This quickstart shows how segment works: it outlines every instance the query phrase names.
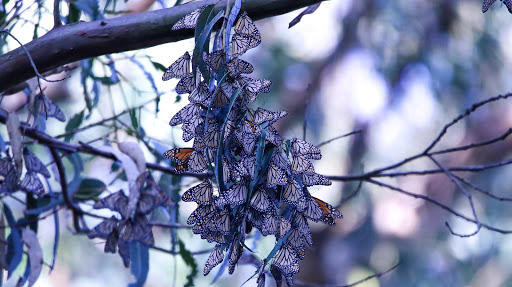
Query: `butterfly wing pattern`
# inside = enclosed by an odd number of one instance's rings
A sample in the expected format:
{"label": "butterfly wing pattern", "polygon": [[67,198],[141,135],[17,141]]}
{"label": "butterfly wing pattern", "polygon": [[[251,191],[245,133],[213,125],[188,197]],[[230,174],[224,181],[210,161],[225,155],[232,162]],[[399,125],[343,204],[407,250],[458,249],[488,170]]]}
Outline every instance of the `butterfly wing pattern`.
{"label": "butterfly wing pattern", "polygon": [[[233,27],[234,32],[230,38],[230,45],[219,46],[231,47],[230,51],[219,50],[203,52],[197,61],[202,61],[205,68],[193,78],[190,72],[190,55],[186,53],[173,63],[164,74],[163,79],[182,78],[175,90],[180,94],[189,94],[189,104],[175,114],[170,121],[171,126],[181,125],[186,141],[194,139],[193,147],[171,149],[164,153],[165,157],[177,163],[176,172],[206,172],[206,179],[182,193],[183,202],[194,202],[198,205],[186,222],[193,226],[192,231],[208,241],[216,243],[208,259],[203,274],[207,275],[216,266],[222,262],[225,254],[229,261],[229,274],[233,273],[245,247],[245,235],[258,228],[264,236],[273,235],[282,242],[269,257],[263,260],[259,283],[263,282],[265,265],[270,265],[272,273],[284,277],[288,284],[293,284],[293,275],[299,271],[299,261],[305,258],[305,247],[312,244],[308,220],[334,225],[337,218],[341,218],[341,213],[331,205],[311,195],[308,190],[309,186],[331,184],[328,178],[315,172],[311,161],[321,159],[321,151],[312,144],[296,138],[289,140],[282,138],[273,125],[288,114],[284,111],[273,112],[259,107],[255,110],[248,106],[255,101],[260,93],[270,93],[271,80],[255,79],[245,76],[253,72],[254,66],[238,57],[261,44],[261,36],[256,26],[247,13],[243,12]],[[192,28],[201,11],[196,10],[178,22],[173,28]],[[194,63],[197,67],[202,63]]]}

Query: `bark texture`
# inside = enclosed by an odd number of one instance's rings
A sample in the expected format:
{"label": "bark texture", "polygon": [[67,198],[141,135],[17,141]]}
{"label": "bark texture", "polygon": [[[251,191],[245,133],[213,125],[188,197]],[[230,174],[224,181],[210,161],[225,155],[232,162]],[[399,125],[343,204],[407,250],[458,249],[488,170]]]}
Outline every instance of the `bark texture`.
{"label": "bark texture", "polygon": [[[171,30],[172,25],[185,15],[205,4],[205,2],[200,1],[165,9],[124,16],[100,21],[82,22],[61,26],[54,29],[25,45],[33,59],[38,71],[42,73],[63,65],[80,60],[103,55],[145,48],[193,37],[193,29],[188,29],[175,31]],[[35,76],[35,73],[24,50],[20,47],[10,52],[0,56],[0,93]],[[253,20],[261,19],[287,13],[322,1],[324,0],[244,0],[242,4],[242,10],[246,10]],[[216,10],[225,9],[227,1],[223,0],[217,5]],[[208,0],[208,4],[215,4],[218,0]]]}

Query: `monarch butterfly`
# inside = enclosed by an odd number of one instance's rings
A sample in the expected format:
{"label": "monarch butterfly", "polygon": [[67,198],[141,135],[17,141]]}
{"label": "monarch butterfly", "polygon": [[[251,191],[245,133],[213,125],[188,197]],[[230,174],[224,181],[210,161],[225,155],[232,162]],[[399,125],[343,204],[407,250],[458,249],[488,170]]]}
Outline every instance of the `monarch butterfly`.
{"label": "monarch butterfly", "polygon": [[24,177],[20,184],[20,188],[25,191],[33,193],[37,195],[42,195],[44,192],[44,188],[42,183],[39,178],[35,172],[27,172]]}
{"label": "monarch butterfly", "polygon": [[191,188],[184,193],[182,197],[182,200],[186,202],[193,201],[197,202],[199,204],[203,205],[207,205],[212,203],[213,188],[211,183],[209,179],[205,179],[202,183]]}
{"label": "monarch butterfly", "polygon": [[206,238],[209,243],[215,242],[221,244],[223,244],[227,242],[226,237],[222,234],[218,232],[210,232],[208,233]]}
{"label": "monarch butterfly", "polygon": [[9,170],[5,176],[1,186],[0,192],[4,192],[11,193],[15,191],[17,189],[18,185],[18,175],[13,165],[12,169]]}
{"label": "monarch butterfly", "polygon": [[126,221],[124,229],[120,233],[120,239],[130,241],[138,241],[146,245],[150,246],[154,244],[154,238],[152,232],[152,227],[149,223],[145,215],[139,214],[136,213],[134,217],[133,221],[130,219]]}
{"label": "monarch butterfly", "polygon": [[215,218],[217,225],[218,226],[216,226],[219,232],[225,235],[228,235],[230,231],[230,219],[229,214],[227,210],[223,210],[217,214]]}
{"label": "monarch butterfly", "polygon": [[316,160],[321,159],[321,153],[320,149],[309,143],[308,142],[295,138],[291,140],[291,148],[292,154],[296,156],[299,155],[304,155],[308,157],[310,159],[314,159]]}
{"label": "monarch butterfly", "polygon": [[288,161],[280,148],[276,148],[273,153],[271,159],[271,164],[273,164],[277,167],[281,169],[288,170],[290,166],[289,162]]}
{"label": "monarch butterfly", "polygon": [[310,219],[316,222],[321,221],[331,226],[335,226],[335,218],[342,218],[342,214],[339,211],[329,204],[317,198],[313,197],[309,197],[307,201],[306,210],[305,208],[304,215]]}
{"label": "monarch butterfly", "polygon": [[39,115],[45,116],[46,118],[51,117],[55,118],[61,122],[65,122],[66,118],[64,114],[60,108],[49,99],[41,93],[39,93],[35,98],[37,102]]}
{"label": "monarch butterfly", "polygon": [[243,34],[236,33],[232,36],[231,41],[231,49],[233,57],[237,57],[242,55],[245,53],[250,49],[257,47],[261,42],[261,35],[258,34],[256,35],[251,36]]}
{"label": "monarch butterfly", "polygon": [[267,182],[266,182],[268,187],[273,187],[277,185],[285,185],[287,181],[287,177],[284,171],[277,166],[275,164],[271,163],[268,170],[267,178]]}
{"label": "monarch butterfly", "polygon": [[252,197],[250,202],[249,204],[255,209],[261,212],[265,212],[269,208],[272,203],[266,192],[264,188],[260,187],[256,191]]}
{"label": "monarch butterfly", "polygon": [[200,126],[204,124],[204,118],[199,116],[197,116],[190,121],[183,124],[182,129],[183,132],[182,137],[185,142],[189,141],[196,136],[201,134],[201,132],[198,132],[198,129],[201,130],[202,126]]}
{"label": "monarch butterfly", "polygon": [[230,62],[227,63],[227,70],[231,75],[233,77],[239,76],[241,74],[248,74],[253,73],[254,69],[253,65],[243,60],[237,58],[233,58]]}
{"label": "monarch butterfly", "polygon": [[195,84],[193,76],[193,73],[188,73],[182,78],[181,78],[176,87],[175,90],[177,94],[182,94],[191,93],[195,88]]}
{"label": "monarch butterfly", "polygon": [[304,196],[301,185],[294,179],[290,180],[292,181],[289,181],[285,188],[282,196],[285,202],[295,205],[297,205],[297,201]]}
{"label": "monarch butterfly", "polygon": [[239,163],[239,169],[243,172],[239,175],[243,176],[247,176],[251,178],[252,179],[254,178],[254,174],[255,168],[256,157],[252,155],[244,155]]}
{"label": "monarch butterfly", "polygon": [[163,81],[166,81],[172,78],[181,78],[186,76],[190,73],[191,73],[190,63],[191,57],[187,50],[183,55],[178,58],[173,64],[171,64],[163,75],[162,78]]}
{"label": "monarch butterfly", "polygon": [[89,238],[98,238],[96,237],[103,238],[107,239],[116,227],[117,227],[118,223],[117,219],[113,215],[110,219],[106,219],[99,224],[90,231],[87,234]]}
{"label": "monarch butterfly", "polygon": [[138,213],[144,214],[148,214],[149,213],[156,207],[162,204],[164,202],[159,202],[157,198],[157,197],[154,196],[146,193],[141,193],[138,200],[136,209]]}
{"label": "monarch butterfly", "polygon": [[201,82],[198,87],[190,94],[189,99],[190,102],[200,104],[204,106],[208,106],[211,96],[211,95],[206,84],[207,83]]}
{"label": "monarch butterfly", "polygon": [[[230,103],[229,98],[222,87],[222,85],[227,85],[227,86],[231,87],[231,85],[225,82],[222,84],[221,83],[221,88],[216,91],[213,102],[214,106],[218,108]],[[229,93],[230,96],[233,93]]]}
{"label": "monarch butterfly", "polygon": [[260,273],[257,279],[256,284],[257,282],[257,287],[265,287],[265,273],[263,272],[261,273]]}
{"label": "monarch butterfly", "polygon": [[229,263],[229,274],[233,274],[233,273],[235,269],[236,265],[241,257],[243,252],[243,246],[237,241],[233,241],[231,245],[232,245],[231,250],[228,261]]}
{"label": "monarch butterfly", "polygon": [[195,28],[198,18],[206,6],[204,6],[197,9],[186,15],[175,23],[172,27],[172,30],[177,30],[185,28],[190,29]]}
{"label": "monarch butterfly", "polygon": [[[304,250],[304,240],[299,230],[295,228],[294,228],[290,230],[290,233],[287,239],[287,243],[291,245],[296,251],[303,250]],[[299,258],[302,259],[304,258]]]}
{"label": "monarch butterfly", "polygon": [[29,149],[25,147],[23,150],[23,155],[25,163],[25,167],[26,167],[28,172],[33,172],[42,174],[42,175],[47,178],[51,177],[49,172],[45,166]]}
{"label": "monarch butterfly", "polygon": [[241,143],[244,150],[246,154],[252,154],[255,148],[258,135],[251,133],[246,133],[242,131],[238,131],[235,133],[239,142]]}
{"label": "monarch butterfly", "polygon": [[200,116],[200,112],[202,109],[201,105],[193,103],[189,103],[183,108],[174,115],[170,121],[169,125],[174,126],[184,123],[185,123],[189,122],[195,118],[201,118]]}
{"label": "monarch butterfly", "polygon": [[208,275],[209,273],[212,269],[223,261],[223,254],[220,243],[219,245],[218,243],[213,249],[205,265],[204,271],[203,272],[204,276]]}
{"label": "monarch butterfly", "polygon": [[252,36],[260,35],[260,34],[256,26],[252,20],[247,14],[247,12],[243,12],[243,13],[239,18],[234,27],[236,33],[240,33],[245,35]]}
{"label": "monarch butterfly", "polygon": [[208,54],[208,53],[204,52],[203,55],[203,60],[208,67],[214,71],[217,72],[220,68],[225,62],[225,54],[224,50],[218,50]]}
{"label": "monarch butterfly", "polygon": [[212,119],[209,119],[207,132],[206,130],[204,139],[206,146],[213,148],[217,148],[219,144],[219,136],[220,138],[219,126],[216,120]]}
{"label": "monarch butterfly", "polygon": [[198,223],[202,223],[207,215],[215,211],[215,208],[211,205],[198,205],[198,206],[190,215],[187,220],[187,225],[192,225]]}
{"label": "monarch butterfly", "polygon": [[266,142],[267,141],[275,145],[276,146],[281,146],[283,139],[272,125],[269,125],[265,128],[267,132]]}
{"label": "monarch butterfly", "polygon": [[11,157],[7,155],[7,156],[1,159],[0,160],[0,175],[5,176],[7,176],[11,170],[14,170],[15,168],[12,162],[12,158]]}
{"label": "monarch butterfly", "polygon": [[114,193],[95,202],[93,206],[94,209],[99,209],[106,208],[120,213],[123,218],[127,218],[127,213],[128,197],[124,194],[122,190],[118,190],[120,191]]}
{"label": "monarch butterfly", "polygon": [[176,168],[177,171],[181,171],[188,170],[194,172],[200,172],[204,171],[207,167],[206,162],[202,153],[194,148],[174,148],[167,151],[163,155],[167,158],[172,160],[178,162],[178,166]]}
{"label": "monarch butterfly", "polygon": [[279,233],[279,228],[278,228],[280,220],[278,216],[276,216],[267,213],[263,219],[263,224],[261,229],[262,235],[266,236],[269,235],[273,234],[274,235],[278,235]]}
{"label": "monarch butterfly", "polygon": [[280,218],[279,227],[279,237],[283,237],[290,231],[291,227],[291,221],[289,220],[285,217],[281,216]]}
{"label": "monarch butterfly", "polygon": [[[252,208],[249,208],[247,215],[247,220],[250,225],[255,227],[259,229],[261,229],[261,228],[263,224],[263,218],[262,213],[255,209],[251,207]],[[250,233],[250,231],[246,231],[246,233]]]}
{"label": "monarch butterfly", "polygon": [[323,185],[328,186],[332,184],[332,183],[329,179],[322,175],[318,174],[314,172],[310,172],[306,171],[307,172],[302,173],[302,181],[304,185],[304,186]]}
{"label": "monarch butterfly", "polygon": [[[270,268],[270,273],[271,271],[272,276],[276,282],[276,286],[279,287],[281,287],[282,283],[282,275],[280,270],[273,264],[272,264]],[[288,285],[291,286],[293,285]]]}
{"label": "monarch butterfly", "polygon": [[306,171],[312,165],[309,159],[304,155],[298,155],[294,157],[293,158],[293,159],[291,167],[292,172],[297,173],[302,173]]}
{"label": "monarch butterfly", "polygon": [[245,182],[244,181],[240,181],[236,183],[235,183],[231,188],[227,190],[225,195],[226,197],[227,202],[231,204],[232,208],[233,207],[237,206],[243,203],[247,200],[247,186]]}
{"label": "monarch butterfly", "polygon": [[294,228],[298,230],[301,234],[305,240],[306,243],[310,246],[314,245],[313,244],[311,232],[309,226],[305,217],[303,214],[297,214],[293,220],[293,224]]}
{"label": "monarch butterfly", "polygon": [[256,80],[248,77],[239,76],[237,79],[238,83],[242,86],[244,86],[244,90],[248,92],[249,94],[255,98],[258,93],[262,92],[267,93],[270,91],[269,88],[272,84],[273,83],[269,80],[265,79],[260,79]]}
{"label": "monarch butterfly", "polygon": [[258,107],[258,108],[254,113],[254,123],[258,125],[261,124],[265,122],[269,122],[269,126],[275,122],[284,117],[288,114],[286,111],[280,111],[274,112]]}
{"label": "monarch butterfly", "polygon": [[287,244],[282,247],[279,250],[275,255],[273,263],[276,267],[280,269],[283,274],[295,274],[299,272],[299,267],[297,255],[295,250],[288,244]]}

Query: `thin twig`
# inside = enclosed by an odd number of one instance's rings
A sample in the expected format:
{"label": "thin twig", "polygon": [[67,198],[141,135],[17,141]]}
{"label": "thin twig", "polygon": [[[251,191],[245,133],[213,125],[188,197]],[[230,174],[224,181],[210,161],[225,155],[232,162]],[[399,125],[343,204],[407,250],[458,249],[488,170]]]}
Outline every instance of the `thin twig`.
{"label": "thin twig", "polygon": [[295,284],[299,286],[320,287],[352,287],[357,285],[374,278],[378,278],[390,272],[396,268],[399,264],[399,262],[396,263],[396,264],[389,269],[385,271],[371,275],[367,277],[350,284],[345,285],[331,284],[319,284],[303,282],[299,280],[294,280],[294,284]]}
{"label": "thin twig", "polygon": [[356,130],[349,133],[339,136],[333,138],[329,140],[323,142],[315,146],[320,147],[322,146],[330,143],[336,140],[352,135],[357,134],[362,132],[362,130]]}
{"label": "thin twig", "polygon": [[484,194],[494,199],[501,201],[512,201],[512,198],[508,197],[503,197],[497,196],[492,193],[481,188],[477,186],[468,180],[464,179],[464,178],[452,173],[453,176],[458,180],[468,186],[474,190]]}
{"label": "thin twig", "polygon": [[[478,223],[473,219],[468,217],[460,213],[446,205],[434,199],[429,196],[420,194],[413,193],[391,185],[372,179],[368,179],[364,181],[383,187],[405,194],[414,198],[419,198],[434,204],[458,217],[463,219],[469,222]],[[497,228],[488,224],[482,223],[481,222],[481,226],[491,231],[494,231],[503,234],[511,234],[512,230],[508,230]]]}
{"label": "thin twig", "polygon": [[70,77],[71,76],[68,76],[62,79],[56,80],[50,80],[41,75],[37,69],[35,64],[30,54],[24,45],[13,35],[8,31],[6,30],[0,30],[0,33],[5,33],[12,37],[22,48],[26,54],[29,59],[31,65],[34,71],[38,78],[45,80],[47,82],[59,82],[64,80]]}
{"label": "thin twig", "polygon": [[461,237],[469,237],[473,236],[477,234],[481,228],[481,224],[478,218],[473,202],[471,193],[470,193],[453,177],[452,173],[445,168],[436,160],[435,160],[433,156],[429,156],[429,157],[449,178],[463,193],[467,198],[469,202],[475,221],[476,221],[477,229],[472,233],[464,235],[464,234],[455,233],[450,226],[448,222],[444,222],[452,234]]}
{"label": "thin twig", "polygon": [[60,18],[60,0],[54,0],[54,12],[53,10],[54,25],[53,29],[60,27],[62,24]]}
{"label": "thin twig", "polygon": [[434,141],[424,150],[423,154],[425,154],[429,153],[432,148],[437,144],[446,133],[448,129],[449,128],[481,107],[489,103],[510,97],[512,94],[508,94],[495,96],[474,104],[463,113],[458,116],[449,123],[445,125]]}

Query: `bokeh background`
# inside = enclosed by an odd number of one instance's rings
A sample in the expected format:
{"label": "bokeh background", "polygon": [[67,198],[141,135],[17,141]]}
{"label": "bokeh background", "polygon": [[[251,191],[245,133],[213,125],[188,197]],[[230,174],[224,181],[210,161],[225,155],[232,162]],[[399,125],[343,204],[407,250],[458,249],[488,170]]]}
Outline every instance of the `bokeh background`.
{"label": "bokeh background", "polygon": [[[475,102],[512,91],[512,16],[498,0],[485,15],[481,11],[481,0],[338,0],[323,2],[314,14],[305,16],[299,24],[288,30],[288,24],[301,10],[256,22],[262,36],[262,44],[242,57],[255,66],[254,76],[273,80],[271,94],[261,94],[254,105],[273,110],[286,110],[290,115],[276,124],[284,137],[304,137],[315,145],[354,130],[363,130],[359,134],[334,141],[321,147],[324,158],[314,163],[316,171],[325,175],[355,174],[392,164],[422,151],[436,136],[443,126]],[[362,287],[393,286],[512,286],[512,237],[483,229],[474,237],[462,238],[451,235],[444,222],[448,222],[457,233],[472,233],[476,227],[429,203],[365,183],[355,197],[339,206],[342,199],[356,189],[358,182],[335,182],[332,186],[319,188],[312,194],[339,207],[344,216],[335,227],[311,223],[314,245],[307,252],[296,281],[323,284],[347,284],[388,269],[399,261],[399,266],[392,272],[358,285]],[[181,128],[167,126],[172,115],[186,104],[186,98],[178,101],[173,89],[177,81],[161,82],[161,74],[148,59],[167,66],[186,51],[194,49],[192,39],[112,56],[121,78],[121,85],[100,87],[99,107],[83,124],[93,123],[153,99],[157,90],[161,92],[160,111],[155,115],[155,104],[144,105],[139,111],[145,133],[159,149],[190,146],[181,140]],[[103,254],[103,242],[72,234],[70,214],[62,210],[60,218],[62,228],[55,270],[49,274],[46,266],[36,286],[126,286],[133,279],[118,255]],[[512,124],[511,101],[503,101],[487,106],[449,130],[437,148],[452,147],[488,139],[506,131]],[[467,215],[472,214],[467,200],[445,175],[411,176],[384,180],[412,192],[429,196]],[[183,286],[190,269],[180,257],[152,250],[147,286]],[[85,108],[79,67],[66,82],[48,85],[46,94],[58,104],[69,119]],[[438,158],[446,166],[485,164],[506,159],[511,155],[511,142],[507,140],[486,148],[446,155]],[[512,203],[493,199],[474,192],[474,201],[481,220],[502,228],[512,228]],[[476,174],[460,174],[486,190],[500,196],[510,196],[512,180],[508,166]],[[13,32],[24,44],[32,40],[35,22],[41,35],[53,26],[51,13],[43,13],[39,22],[33,14],[37,10],[26,1],[28,9]],[[100,159],[85,160],[84,176],[97,178],[109,183],[109,191],[114,192],[126,184],[111,171],[112,161]],[[109,124],[76,135],[74,141],[92,139],[122,141],[134,141],[134,137],[121,129],[113,136]],[[175,1],[129,0],[126,4],[119,0],[117,9],[135,12],[173,6]],[[255,271],[254,265],[240,265],[233,276],[223,275],[214,286],[241,286]],[[45,251],[45,261],[52,261],[53,218],[43,220],[38,235]],[[192,252],[214,247],[193,235],[191,231],[179,229],[177,234]],[[259,257],[263,258],[272,248],[274,240],[256,235],[247,245],[257,247]],[[154,228],[157,245],[170,249],[170,231]],[[399,170],[421,170],[435,167],[431,162],[419,160],[405,166]],[[178,221],[183,223],[195,207],[194,203],[180,203]],[[110,71],[99,63],[109,63],[109,58],[99,57],[93,69],[99,75],[109,75]],[[49,122],[46,131],[54,136],[63,132],[65,124]],[[6,97],[1,104],[4,109],[14,109],[21,103],[14,97]],[[196,286],[208,286],[217,273],[215,268],[209,277],[197,276]],[[208,255],[202,254],[195,257],[201,271]],[[195,183],[192,178],[183,178],[182,192]],[[3,53],[18,47],[15,42],[8,40]],[[51,12],[53,0],[42,3]],[[274,286],[274,281],[268,276],[266,286]],[[63,5],[62,15],[67,15],[67,5]],[[91,220],[87,222],[91,227],[98,222]],[[246,286],[256,285],[253,279]]]}

